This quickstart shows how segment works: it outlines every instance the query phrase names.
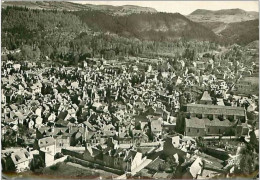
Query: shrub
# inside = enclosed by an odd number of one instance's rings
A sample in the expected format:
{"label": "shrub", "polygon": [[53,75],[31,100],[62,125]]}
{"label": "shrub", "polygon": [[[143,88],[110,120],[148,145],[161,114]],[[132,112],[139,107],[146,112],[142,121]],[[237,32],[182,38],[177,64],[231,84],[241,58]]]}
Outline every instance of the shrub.
{"label": "shrub", "polygon": [[60,164],[61,163],[57,163],[57,164],[50,166],[50,169],[55,171],[56,170],[59,168]]}

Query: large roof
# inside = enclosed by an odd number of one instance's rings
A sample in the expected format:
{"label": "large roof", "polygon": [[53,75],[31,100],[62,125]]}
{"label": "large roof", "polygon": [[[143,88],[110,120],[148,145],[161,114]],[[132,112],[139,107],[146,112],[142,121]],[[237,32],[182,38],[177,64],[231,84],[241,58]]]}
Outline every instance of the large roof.
{"label": "large roof", "polygon": [[232,126],[232,123],[228,120],[220,121],[219,119],[215,119],[211,120],[204,118],[205,119],[201,119],[194,117],[190,119],[187,119],[186,117],[185,122],[186,127],[193,128],[197,128],[214,127],[228,127]]}
{"label": "large roof", "polygon": [[245,111],[243,107],[239,107],[225,106],[212,105],[196,104],[187,104],[187,112],[191,113],[200,114],[206,114],[223,115],[230,115],[245,116]]}
{"label": "large roof", "polygon": [[30,155],[28,151],[24,149],[19,150],[21,151],[17,151],[13,153],[12,152],[11,158],[13,162],[15,165],[21,163],[25,162],[23,161],[28,161],[30,157]]}
{"label": "large roof", "polygon": [[203,119],[195,118],[191,118],[193,119],[185,119],[185,126],[191,128],[198,128],[202,129],[200,128],[204,129],[205,127],[205,123]]}

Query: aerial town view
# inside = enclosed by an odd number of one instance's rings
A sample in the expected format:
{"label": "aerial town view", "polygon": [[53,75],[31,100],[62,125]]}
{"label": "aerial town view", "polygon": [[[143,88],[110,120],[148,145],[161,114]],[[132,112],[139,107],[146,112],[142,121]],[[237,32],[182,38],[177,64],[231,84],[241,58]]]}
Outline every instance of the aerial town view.
{"label": "aerial town view", "polygon": [[[259,178],[259,17],[257,1],[224,2],[205,2],[203,7],[199,1],[191,2],[136,2],[111,1],[106,4],[100,2],[26,1],[6,1],[1,3],[1,147],[1,155],[2,179],[14,178],[19,179],[175,179],[209,179],[244,178],[255,179]],[[181,3],[189,4],[190,8],[179,7]]]}

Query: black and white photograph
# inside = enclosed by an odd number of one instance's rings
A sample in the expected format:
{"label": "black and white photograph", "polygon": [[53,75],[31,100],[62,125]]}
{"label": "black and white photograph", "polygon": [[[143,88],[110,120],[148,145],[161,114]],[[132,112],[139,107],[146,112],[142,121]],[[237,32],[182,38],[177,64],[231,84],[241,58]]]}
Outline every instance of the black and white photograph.
{"label": "black and white photograph", "polygon": [[65,179],[186,179],[259,179],[259,5],[257,1],[113,1],[1,1],[1,179]]}

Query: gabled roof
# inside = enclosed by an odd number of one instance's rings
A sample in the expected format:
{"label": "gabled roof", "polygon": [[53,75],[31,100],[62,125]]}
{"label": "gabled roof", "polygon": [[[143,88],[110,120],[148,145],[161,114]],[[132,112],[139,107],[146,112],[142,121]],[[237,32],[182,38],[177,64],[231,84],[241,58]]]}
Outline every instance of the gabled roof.
{"label": "gabled roof", "polygon": [[40,148],[49,146],[54,145],[55,145],[55,139],[51,137],[46,137],[38,140],[38,144]]}
{"label": "gabled roof", "polygon": [[134,159],[135,155],[136,157],[137,151],[132,150],[131,149],[127,155],[124,160],[127,161],[131,159]]}
{"label": "gabled roof", "polygon": [[13,162],[15,165],[18,164],[22,163],[29,160],[30,156],[30,154],[27,150],[23,149],[19,150],[21,151],[16,151],[11,154],[11,158]]}
{"label": "gabled roof", "polygon": [[73,134],[77,132],[84,133],[85,132],[85,128],[83,127],[72,126],[70,130],[70,134]]}
{"label": "gabled roof", "polygon": [[157,171],[159,171],[160,165],[164,164],[166,162],[158,157],[160,156],[158,156],[155,160],[150,163],[149,164],[146,168],[150,170]]}
{"label": "gabled roof", "polygon": [[90,130],[93,131],[97,130],[93,127],[94,126],[87,121],[84,121],[83,124],[87,126],[86,127]]}
{"label": "gabled roof", "polygon": [[190,171],[189,169],[190,172],[194,179],[195,178],[196,178],[197,175],[202,173],[203,168],[201,167],[203,167],[203,163],[201,158],[197,158],[190,167]]}

